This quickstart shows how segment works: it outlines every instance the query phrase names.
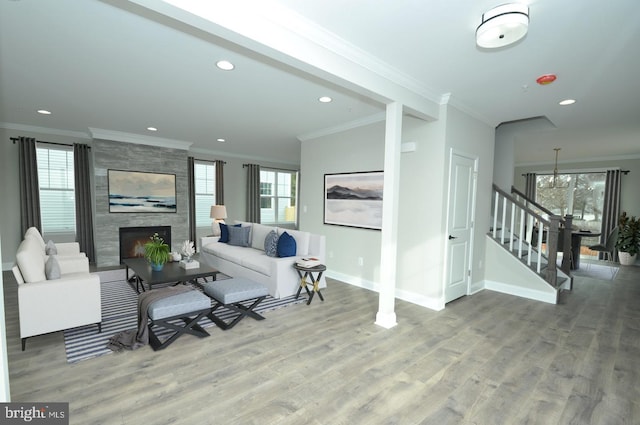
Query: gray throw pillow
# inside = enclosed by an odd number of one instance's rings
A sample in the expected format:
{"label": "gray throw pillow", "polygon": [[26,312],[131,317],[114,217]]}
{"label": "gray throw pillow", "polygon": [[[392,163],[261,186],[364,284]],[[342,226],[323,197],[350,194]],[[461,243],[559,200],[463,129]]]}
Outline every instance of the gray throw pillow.
{"label": "gray throw pillow", "polygon": [[45,247],[45,251],[46,255],[57,255],[57,249],[54,242],[51,240],[50,240],[46,243]]}
{"label": "gray throw pillow", "polygon": [[245,247],[249,247],[249,233],[251,229],[250,227],[238,227],[228,226],[229,238],[228,244],[238,246]]}
{"label": "gray throw pillow", "polygon": [[271,230],[265,238],[264,249],[267,256],[272,257],[277,257],[277,243],[279,237],[276,230]]}
{"label": "gray throw pillow", "polygon": [[57,260],[54,256],[50,256],[45,265],[45,273],[47,280],[61,279],[61,272],[59,264]]}

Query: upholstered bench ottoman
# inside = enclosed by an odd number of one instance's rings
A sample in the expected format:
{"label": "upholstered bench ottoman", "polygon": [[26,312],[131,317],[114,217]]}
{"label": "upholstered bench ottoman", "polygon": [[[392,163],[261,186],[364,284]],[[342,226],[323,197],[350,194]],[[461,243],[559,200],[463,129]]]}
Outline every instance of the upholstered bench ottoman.
{"label": "upholstered bench ottoman", "polygon": [[[265,318],[253,310],[258,306],[258,305],[268,294],[268,288],[261,284],[245,278],[232,278],[230,279],[208,282],[203,285],[204,292],[210,297],[214,299],[216,303],[207,315],[215,324],[223,330],[229,329],[236,325],[244,316],[249,316],[257,320],[262,320]],[[213,313],[219,308],[223,306],[239,314],[231,322],[227,323]],[[248,307],[240,303],[251,300],[255,301]]]}
{"label": "upholstered bench ottoman", "polygon": [[[209,336],[208,332],[197,323],[201,319],[207,315],[211,310],[211,299],[195,289],[157,300],[151,303],[148,308],[147,313],[150,320],[148,324],[149,334],[149,343],[155,351],[165,348],[176,340],[181,334],[188,333],[200,337],[204,337]],[[155,326],[165,328],[176,331],[162,343],[152,328]],[[185,326],[179,326],[169,322],[180,318],[185,324]]]}

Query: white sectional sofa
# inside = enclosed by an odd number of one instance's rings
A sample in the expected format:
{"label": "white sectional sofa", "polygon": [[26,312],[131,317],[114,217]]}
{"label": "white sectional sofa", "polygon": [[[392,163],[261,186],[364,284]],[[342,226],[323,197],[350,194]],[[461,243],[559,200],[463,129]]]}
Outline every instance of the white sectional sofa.
{"label": "white sectional sofa", "polygon": [[[211,266],[232,277],[244,277],[266,285],[269,290],[269,294],[275,298],[280,298],[295,295],[300,283],[300,278],[293,266],[297,259],[305,257],[316,257],[324,264],[325,258],[325,236],[301,231],[273,227],[255,223],[235,222],[245,227],[250,227],[249,247],[237,246],[219,242],[219,237],[207,237],[201,238],[201,245],[200,260]],[[264,245],[266,236],[272,230],[276,230],[279,236],[286,232],[296,240],[296,256],[282,258],[267,256]],[[327,287],[324,275],[320,283],[321,288]]]}

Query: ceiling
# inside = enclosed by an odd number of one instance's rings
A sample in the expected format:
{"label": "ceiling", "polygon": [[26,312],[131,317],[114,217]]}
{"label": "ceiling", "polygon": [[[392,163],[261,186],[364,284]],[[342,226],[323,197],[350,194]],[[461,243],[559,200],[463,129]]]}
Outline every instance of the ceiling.
{"label": "ceiling", "polygon": [[[516,135],[516,163],[551,162],[554,146],[562,147],[562,159],[640,157],[640,21],[638,0],[617,0],[614,8],[606,2],[591,0],[530,0],[530,32],[514,46],[488,51],[475,47],[474,34],[483,13],[502,2],[494,0],[316,0],[237,0],[232,11],[223,0],[207,2],[215,24],[191,16],[175,4],[193,0],[76,1],[0,0],[0,125],[15,129],[48,129],[58,134],[87,135],[104,130],[148,139],[185,141],[195,151],[220,152],[226,155],[291,163],[299,163],[300,139],[380,119],[394,93],[436,105],[446,101],[491,125],[543,116],[548,124]],[[263,22],[276,23],[305,36],[305,41],[289,36],[286,53],[270,28],[250,25],[258,16]],[[303,41],[333,46],[332,56],[306,55]],[[558,74],[555,83],[540,87],[534,79],[545,73]],[[223,72],[214,66],[218,59],[229,59],[237,68]],[[574,105],[561,107],[558,102],[566,97],[578,100]],[[332,103],[318,103],[320,95],[333,97]],[[396,81],[395,90],[388,90],[387,81]],[[47,116],[36,113],[39,108],[53,112]],[[336,39],[344,45],[336,49]],[[235,28],[247,29],[242,35]]]}

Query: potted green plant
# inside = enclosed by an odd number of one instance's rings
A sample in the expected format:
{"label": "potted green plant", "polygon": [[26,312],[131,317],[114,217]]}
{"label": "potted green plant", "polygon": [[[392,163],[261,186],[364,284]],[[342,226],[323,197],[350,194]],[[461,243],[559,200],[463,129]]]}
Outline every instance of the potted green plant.
{"label": "potted green plant", "polygon": [[631,217],[627,216],[626,212],[623,212],[619,219],[618,234],[618,238],[616,242],[616,248],[618,249],[620,262],[623,265],[630,265],[635,263],[636,257],[640,249],[640,221],[634,216]]}
{"label": "potted green plant", "polygon": [[157,271],[161,271],[165,263],[169,261],[170,257],[170,248],[158,234],[159,233],[154,233],[154,235],[150,237],[150,241],[144,245],[145,251],[145,258],[151,263],[152,270]]}

